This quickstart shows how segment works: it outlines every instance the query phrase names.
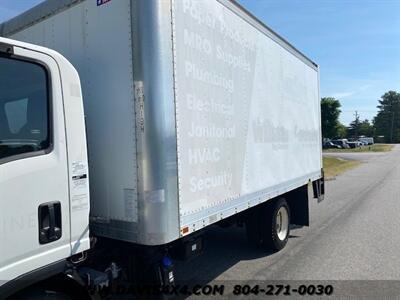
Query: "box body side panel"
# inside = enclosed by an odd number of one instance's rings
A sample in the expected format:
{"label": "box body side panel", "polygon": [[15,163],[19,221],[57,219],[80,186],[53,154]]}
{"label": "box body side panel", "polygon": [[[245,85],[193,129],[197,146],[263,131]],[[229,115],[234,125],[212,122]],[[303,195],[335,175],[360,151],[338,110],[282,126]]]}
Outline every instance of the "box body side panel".
{"label": "box body side panel", "polygon": [[94,225],[93,229],[95,233],[115,238],[123,238],[135,242],[137,239],[138,205],[136,146],[136,131],[133,75],[131,5],[131,1],[113,1],[98,7],[95,1],[84,1],[14,34],[12,38],[48,47],[61,53],[72,63],[77,70],[81,79],[86,118],[89,157],[91,196],[91,219]]}
{"label": "box body side panel", "polygon": [[225,1],[206,0],[202,1],[173,1],[173,19],[175,54],[175,76],[178,154],[180,221],[181,228],[188,227],[191,232],[252,206],[305,184],[309,181],[321,176],[320,110],[318,68],[302,57],[297,56],[242,17],[240,12],[231,5],[224,5]]}

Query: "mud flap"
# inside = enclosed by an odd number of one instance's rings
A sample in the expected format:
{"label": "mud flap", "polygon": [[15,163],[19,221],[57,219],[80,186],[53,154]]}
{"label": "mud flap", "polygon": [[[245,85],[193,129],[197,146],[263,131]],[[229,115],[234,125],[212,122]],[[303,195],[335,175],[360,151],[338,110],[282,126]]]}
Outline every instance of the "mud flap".
{"label": "mud flap", "polygon": [[324,200],[325,191],[325,187],[324,172],[322,168],[321,171],[322,176],[321,178],[314,181],[313,182],[313,190],[314,198],[316,198],[318,199],[318,203]]}

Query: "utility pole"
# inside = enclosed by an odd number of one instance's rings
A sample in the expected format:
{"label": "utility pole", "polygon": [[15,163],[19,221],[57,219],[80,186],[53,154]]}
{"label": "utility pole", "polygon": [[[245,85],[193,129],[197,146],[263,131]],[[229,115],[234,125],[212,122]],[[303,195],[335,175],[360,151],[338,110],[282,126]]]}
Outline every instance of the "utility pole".
{"label": "utility pole", "polygon": [[358,126],[359,124],[358,119],[359,117],[358,112],[356,109],[354,116],[355,114],[355,137],[353,138],[358,139]]}
{"label": "utility pole", "polygon": [[393,143],[393,137],[394,123],[394,119],[395,113],[393,110],[392,115],[391,129],[390,138],[390,142]]}

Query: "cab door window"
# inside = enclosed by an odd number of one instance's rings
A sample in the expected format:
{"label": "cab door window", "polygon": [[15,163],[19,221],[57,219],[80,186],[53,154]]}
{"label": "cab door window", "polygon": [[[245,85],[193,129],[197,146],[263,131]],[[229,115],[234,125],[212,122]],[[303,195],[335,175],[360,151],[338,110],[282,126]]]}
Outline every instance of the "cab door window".
{"label": "cab door window", "polygon": [[0,163],[6,161],[23,158],[24,157],[43,154],[47,152],[51,145],[50,133],[48,77],[47,70],[42,66],[36,63],[17,59],[10,57],[0,56]]}

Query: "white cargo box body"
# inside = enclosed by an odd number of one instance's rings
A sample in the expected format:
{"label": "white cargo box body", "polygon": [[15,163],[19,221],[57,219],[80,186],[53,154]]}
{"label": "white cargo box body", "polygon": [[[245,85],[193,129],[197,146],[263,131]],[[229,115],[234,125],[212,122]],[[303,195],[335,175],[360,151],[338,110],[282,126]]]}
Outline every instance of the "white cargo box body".
{"label": "white cargo box body", "polygon": [[81,77],[87,123],[91,182],[92,231],[98,235],[149,245],[167,243],[321,177],[322,162],[320,120],[319,75],[317,66],[298,51],[235,3],[227,0],[137,0],[87,1],[65,0],[45,2],[27,13],[3,25],[2,34],[55,49],[65,55],[77,69]]}

